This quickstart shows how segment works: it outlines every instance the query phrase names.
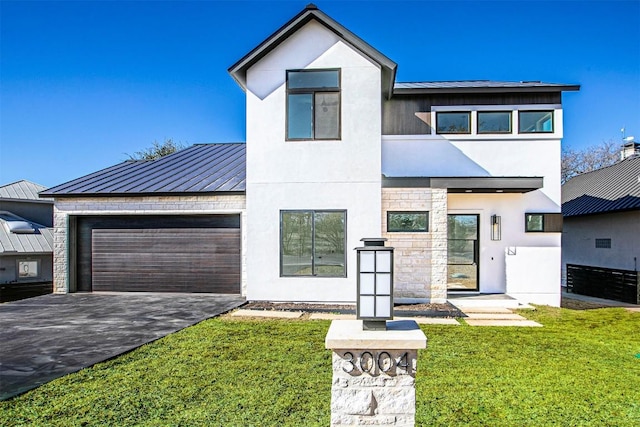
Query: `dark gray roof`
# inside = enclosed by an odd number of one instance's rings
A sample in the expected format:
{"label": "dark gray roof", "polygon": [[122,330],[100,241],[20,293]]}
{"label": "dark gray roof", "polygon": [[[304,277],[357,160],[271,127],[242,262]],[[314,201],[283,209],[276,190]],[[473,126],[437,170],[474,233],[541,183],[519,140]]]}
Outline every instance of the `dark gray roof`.
{"label": "dark gray roof", "polygon": [[572,91],[579,90],[580,86],[568,84],[548,83],[537,81],[525,81],[515,82],[483,80],[469,80],[465,81],[435,81],[396,83],[394,86],[394,94],[417,94],[442,93],[501,92],[549,92]]}
{"label": "dark gray roof", "polygon": [[53,249],[53,228],[48,228],[44,226],[25,219],[9,212],[4,211],[0,211],[0,255],[21,254],[31,254],[52,253]]}
{"label": "dark gray roof", "polygon": [[49,199],[40,199],[37,194],[47,188],[43,186],[26,180],[21,180],[16,182],[0,186],[0,199],[5,200],[14,200],[35,202],[48,203],[53,203],[53,201]]}
{"label": "dark gray roof", "polygon": [[576,176],[571,179],[562,186],[562,212],[565,217],[640,209],[640,156],[634,156],[621,161],[611,166]]}
{"label": "dark gray roof", "polygon": [[54,187],[40,193],[41,196],[56,197],[72,196],[163,195],[200,193],[245,192],[245,172],[246,168],[244,143],[223,143],[221,144],[198,144],[159,159],[147,161],[127,161],[91,174]]}
{"label": "dark gray roof", "polygon": [[382,82],[383,92],[387,98],[391,96],[397,68],[397,64],[343,26],[318,9],[315,5],[310,4],[298,14],[228,69],[228,71],[241,87],[246,91],[246,74],[247,70],[310,21],[315,20],[337,35],[344,41],[373,61],[381,66],[382,72]]}

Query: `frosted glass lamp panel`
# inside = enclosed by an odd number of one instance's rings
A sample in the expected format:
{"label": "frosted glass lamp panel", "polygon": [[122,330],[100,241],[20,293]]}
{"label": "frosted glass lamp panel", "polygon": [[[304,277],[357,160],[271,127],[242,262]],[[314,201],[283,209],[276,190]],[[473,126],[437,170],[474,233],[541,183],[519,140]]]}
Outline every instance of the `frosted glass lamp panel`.
{"label": "frosted glass lamp panel", "polygon": [[360,295],[372,295],[375,293],[374,284],[374,274],[370,273],[360,273]]}
{"label": "frosted glass lamp panel", "polygon": [[376,276],[376,294],[381,295],[390,295],[391,291],[390,274],[385,273],[381,274],[379,272]]}
{"label": "frosted glass lamp panel", "polygon": [[377,266],[376,272],[391,272],[391,253],[388,251],[381,251],[377,253],[377,263],[376,268]]}
{"label": "frosted glass lamp panel", "polygon": [[390,317],[390,296],[376,296],[376,317]]}
{"label": "frosted glass lamp panel", "polygon": [[360,254],[360,272],[375,272],[375,252],[363,251]]}
{"label": "frosted glass lamp panel", "polygon": [[362,317],[375,317],[375,310],[374,306],[375,298],[374,296],[360,296],[360,311],[359,315]]}

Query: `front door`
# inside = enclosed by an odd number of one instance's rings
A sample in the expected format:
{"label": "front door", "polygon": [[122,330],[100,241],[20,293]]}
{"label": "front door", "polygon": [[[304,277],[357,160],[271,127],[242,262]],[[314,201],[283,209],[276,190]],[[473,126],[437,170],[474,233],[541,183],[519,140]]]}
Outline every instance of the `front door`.
{"label": "front door", "polygon": [[450,291],[478,291],[479,287],[479,215],[475,214],[450,214],[448,217],[448,245],[447,288]]}

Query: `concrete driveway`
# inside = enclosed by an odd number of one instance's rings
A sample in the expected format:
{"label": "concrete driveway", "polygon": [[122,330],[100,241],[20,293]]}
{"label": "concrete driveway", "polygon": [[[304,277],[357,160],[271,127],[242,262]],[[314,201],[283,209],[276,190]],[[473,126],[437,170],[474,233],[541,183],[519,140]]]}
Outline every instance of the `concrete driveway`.
{"label": "concrete driveway", "polygon": [[47,295],[9,303],[0,304],[0,400],[4,400],[39,386],[51,380],[114,357],[206,319],[217,316],[243,304],[246,300],[238,295],[204,294],[102,293],[78,293],[63,295]]}

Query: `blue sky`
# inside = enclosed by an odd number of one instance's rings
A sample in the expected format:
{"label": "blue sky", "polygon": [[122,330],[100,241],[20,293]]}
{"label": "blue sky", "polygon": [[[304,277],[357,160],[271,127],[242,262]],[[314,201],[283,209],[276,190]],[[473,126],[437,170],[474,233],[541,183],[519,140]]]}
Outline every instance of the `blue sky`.
{"label": "blue sky", "polygon": [[[244,94],[225,70],[305,7],[308,1],[161,1],[12,2],[0,1],[1,84],[0,89],[0,185],[24,178],[50,187],[126,160],[130,154],[169,138],[184,144],[245,141]],[[621,127],[640,141],[640,1],[472,1],[324,1],[316,1],[319,8],[372,45],[398,64],[397,81],[453,80],[535,80],[583,85],[581,91],[564,94],[565,144],[577,149],[621,137]]]}

